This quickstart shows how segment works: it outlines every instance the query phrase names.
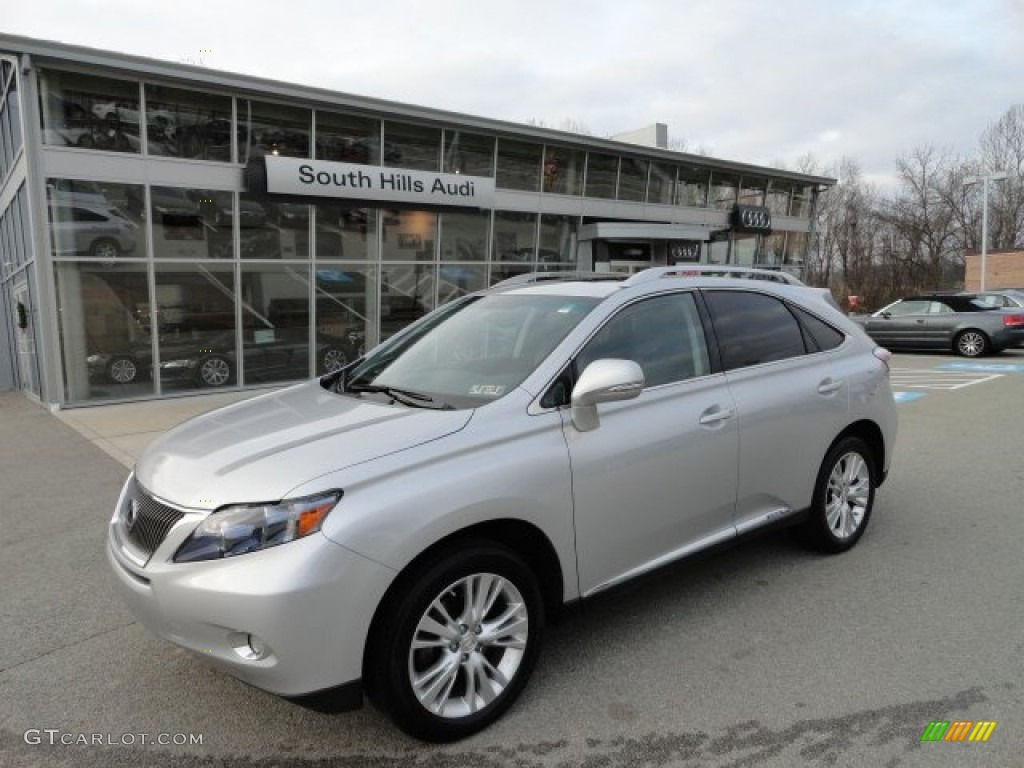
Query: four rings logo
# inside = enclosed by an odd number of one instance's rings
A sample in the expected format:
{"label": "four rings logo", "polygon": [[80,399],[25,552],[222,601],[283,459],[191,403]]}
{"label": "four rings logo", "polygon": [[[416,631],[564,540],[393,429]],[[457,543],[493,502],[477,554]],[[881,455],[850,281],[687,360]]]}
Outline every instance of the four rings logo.
{"label": "four rings logo", "polygon": [[738,231],[765,233],[771,232],[771,213],[768,208],[759,206],[745,206],[737,205],[733,213],[733,226]]}

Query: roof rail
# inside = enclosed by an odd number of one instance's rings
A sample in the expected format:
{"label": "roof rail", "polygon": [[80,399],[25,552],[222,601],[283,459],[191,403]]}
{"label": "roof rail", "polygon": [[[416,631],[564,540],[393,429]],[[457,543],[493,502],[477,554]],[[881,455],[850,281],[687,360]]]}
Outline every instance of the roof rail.
{"label": "roof rail", "polygon": [[643,284],[658,279],[676,277],[721,277],[753,279],[800,286],[806,285],[793,275],[779,270],[729,265],[685,264],[675,266],[650,268],[637,273],[625,281],[623,287]]}
{"label": "roof rail", "polygon": [[548,271],[546,272],[535,272],[520,274],[496,283],[492,288],[507,287],[550,281],[617,281],[625,280],[626,276],[622,273],[606,272],[574,271]]}

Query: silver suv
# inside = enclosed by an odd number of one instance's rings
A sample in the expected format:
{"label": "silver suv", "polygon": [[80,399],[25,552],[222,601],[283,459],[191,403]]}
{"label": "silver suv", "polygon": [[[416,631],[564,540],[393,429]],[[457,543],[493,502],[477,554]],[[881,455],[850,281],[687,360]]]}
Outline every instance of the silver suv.
{"label": "silver suv", "polygon": [[212,412],[175,428],[147,449],[123,489],[110,525],[108,550],[121,592],[138,618],[154,632],[261,688],[289,697],[328,691],[340,705],[361,702],[363,690],[408,733],[436,742],[460,738],[484,727],[514,703],[536,663],[546,624],[564,603],[581,600],[668,563],[769,525],[790,523],[811,546],[829,552],[847,551],[862,536],[891,461],[897,417],[889,380],[888,355],[814,289],[769,281],[692,275],[659,268],[622,280],[605,275],[505,284],[446,304],[337,373]]}

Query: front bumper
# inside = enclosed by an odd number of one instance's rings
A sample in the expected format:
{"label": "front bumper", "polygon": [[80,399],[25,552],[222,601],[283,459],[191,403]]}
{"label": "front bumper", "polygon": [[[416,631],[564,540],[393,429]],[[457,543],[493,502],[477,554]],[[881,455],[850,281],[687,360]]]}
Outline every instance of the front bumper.
{"label": "front bumper", "polygon": [[[196,653],[245,682],[282,696],[299,696],[360,680],[367,633],[375,610],[396,573],[337,544],[319,533],[266,550],[218,560],[174,564],[172,556],[206,513],[189,512],[177,522],[144,565],[122,544],[117,513],[111,523],[107,551],[118,589],[133,614],[155,635]],[[255,635],[267,649],[259,658],[247,650],[246,637]]]}

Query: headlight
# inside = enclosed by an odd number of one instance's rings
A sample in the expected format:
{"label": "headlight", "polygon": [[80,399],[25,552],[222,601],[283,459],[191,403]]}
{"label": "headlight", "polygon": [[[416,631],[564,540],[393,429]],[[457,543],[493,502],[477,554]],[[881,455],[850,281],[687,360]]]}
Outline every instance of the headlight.
{"label": "headlight", "polygon": [[274,503],[225,507],[213,513],[202,522],[178,550],[174,557],[174,562],[188,562],[223,558],[260,550],[275,546],[306,536],[319,530],[324,519],[341,497],[341,491],[326,494]]}
{"label": "headlight", "polygon": [[87,356],[87,364],[92,365],[98,365],[105,364],[109,361],[111,356],[106,354],[95,354]]}

